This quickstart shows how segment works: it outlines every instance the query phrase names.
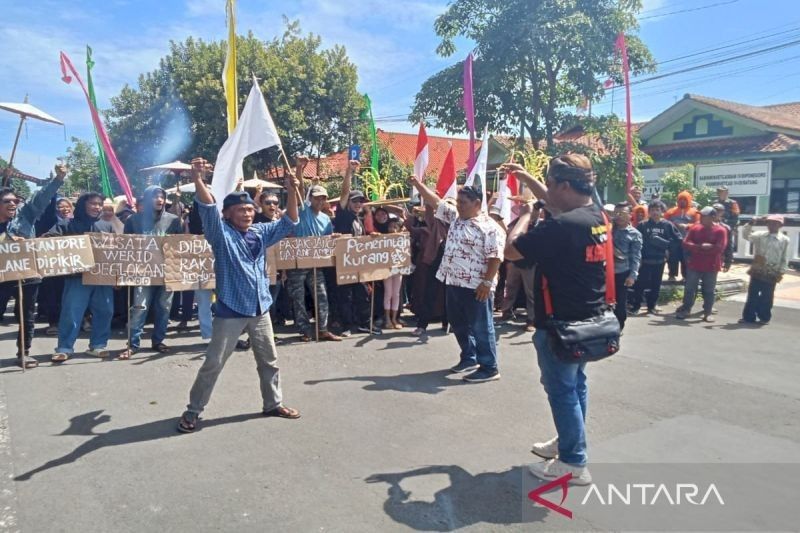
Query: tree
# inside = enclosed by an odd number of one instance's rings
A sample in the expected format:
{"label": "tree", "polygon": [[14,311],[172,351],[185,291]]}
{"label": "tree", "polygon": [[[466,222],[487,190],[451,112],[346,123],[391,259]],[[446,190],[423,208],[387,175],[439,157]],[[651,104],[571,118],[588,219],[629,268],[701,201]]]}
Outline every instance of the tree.
{"label": "tree", "polygon": [[85,141],[76,137],[71,138],[72,145],[68,148],[64,161],[68,168],[68,174],[64,184],[61,189],[61,193],[65,196],[77,196],[82,193],[92,191],[97,192],[101,191],[99,162],[95,148],[96,144]]}
{"label": "tree", "polygon": [[[652,71],[653,62],[650,52],[640,39],[631,33],[637,28],[635,15],[641,8],[641,0],[454,0],[435,22],[435,32],[442,39],[436,51],[444,57],[455,53],[455,38],[462,37],[475,42],[476,59],[473,66],[476,120],[480,130],[487,123],[494,132],[505,133],[519,132],[521,146],[526,133],[538,148],[541,140],[546,141],[548,149],[553,150],[553,138],[565,117],[564,109],[576,106],[585,100],[597,99],[604,94],[603,82],[610,76],[618,82],[621,78],[614,50],[615,36],[625,31],[632,73]],[[460,104],[463,66],[462,62],[441,71],[427,80],[417,95],[410,119],[415,122],[424,119],[452,133],[464,132],[466,126]]]}
{"label": "tree", "polygon": [[[27,199],[32,195],[32,193],[29,182],[16,177],[9,180],[9,186],[17,195]],[[6,160],[0,157],[0,176],[3,176],[3,171],[8,165]]]}
{"label": "tree", "polygon": [[683,191],[689,191],[692,195],[694,200],[701,207],[712,205],[716,197],[716,192],[708,187],[702,187],[698,188],[694,186],[694,182],[695,170],[693,165],[688,164],[684,166],[665,173],[661,180],[662,186],[661,199],[668,207],[676,205],[678,194]]}
{"label": "tree", "polygon": [[[139,76],[138,88],[124,87],[119,95],[111,99],[112,107],[106,114],[109,131],[123,166],[129,169],[136,169],[178,158],[186,160],[193,156],[202,156],[212,161],[227,137],[225,101],[221,78],[225,54],[225,43],[188,38],[182,43],[171,42],[169,55],[161,59],[158,70]],[[281,36],[265,43],[251,34],[237,37],[239,93],[239,110],[243,107],[252,85],[252,73],[257,77],[287,153],[323,154],[341,149],[348,144],[351,126],[363,105],[356,88],[357,72],[342,46],[321,49],[321,38],[312,34],[301,36],[298,22],[286,22],[286,32]],[[248,158],[245,164],[245,175],[251,175],[254,169],[280,165],[278,150],[266,150]]]}
{"label": "tree", "polygon": [[[576,143],[560,142],[556,145],[559,152],[565,152],[570,151],[586,155],[591,161],[596,174],[598,187],[602,188],[611,186],[625,191],[627,172],[626,132],[624,124],[614,114],[596,117],[573,117],[575,126],[582,128],[587,142]],[[633,139],[633,162],[635,174],[635,183],[642,185],[639,169],[643,166],[652,164],[652,158],[640,149],[641,139],[634,132]]]}

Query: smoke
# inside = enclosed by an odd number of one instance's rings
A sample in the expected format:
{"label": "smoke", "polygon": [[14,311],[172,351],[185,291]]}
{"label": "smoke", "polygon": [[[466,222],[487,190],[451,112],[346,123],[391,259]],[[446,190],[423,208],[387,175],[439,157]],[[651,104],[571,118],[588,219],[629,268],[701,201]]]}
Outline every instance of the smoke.
{"label": "smoke", "polygon": [[162,131],[160,139],[156,146],[153,154],[154,158],[154,164],[168,163],[178,158],[190,145],[192,140],[191,121],[187,111],[181,102],[174,102],[164,108],[165,116],[160,117],[164,127]]}

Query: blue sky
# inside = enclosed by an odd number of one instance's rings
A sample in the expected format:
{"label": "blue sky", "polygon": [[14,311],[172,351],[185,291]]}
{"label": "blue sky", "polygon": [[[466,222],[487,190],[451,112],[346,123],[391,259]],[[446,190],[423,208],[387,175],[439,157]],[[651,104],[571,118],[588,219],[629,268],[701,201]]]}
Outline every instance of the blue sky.
{"label": "blue sky", "polygon": [[[58,56],[60,49],[68,53],[78,68],[83,69],[85,43],[92,46],[96,63],[94,74],[99,106],[106,108],[125,83],[135,84],[139,74],[156,68],[159,59],[167,53],[169,39],[181,40],[190,35],[208,40],[225,38],[224,0],[27,0],[0,0],[4,15],[0,23],[0,72],[4,73],[0,101],[21,101],[27,92],[30,102],[65,122],[66,132],[59,126],[30,121],[21,139],[15,166],[27,173],[43,176],[69,145],[69,137],[93,138],[88,110],[81,89],[61,83]],[[282,15],[300,20],[303,31],[321,34],[324,45],[343,44],[359,70],[359,89],[371,95],[379,128],[395,131],[415,131],[413,126],[395,117],[407,114],[417,91],[427,77],[464,57],[470,46],[464,42],[455,55],[445,59],[434,54],[438,40],[433,30],[433,20],[446,9],[447,1],[429,0],[292,0],[238,0],[238,31],[251,30],[265,41],[283,32]],[[754,42],[735,50],[744,52],[800,39],[800,10],[796,0],[645,0],[640,33],[659,62],[749,39]],[[633,115],[636,121],[650,119],[688,92],[758,105],[800,100],[800,46],[794,46],[770,54],[634,86],[632,94]],[[8,159],[17,125],[16,116],[0,111],[0,154]],[[593,106],[595,113],[622,112],[625,106],[621,89]],[[660,73],[714,60],[710,53],[663,64]]]}

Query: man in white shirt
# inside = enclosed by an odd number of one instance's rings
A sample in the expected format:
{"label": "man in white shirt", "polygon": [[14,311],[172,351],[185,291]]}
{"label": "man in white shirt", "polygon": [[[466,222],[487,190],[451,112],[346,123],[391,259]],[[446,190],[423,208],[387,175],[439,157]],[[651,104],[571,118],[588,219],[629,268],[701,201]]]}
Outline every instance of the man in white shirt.
{"label": "man in white shirt", "polygon": [[768,231],[752,232],[753,227],[751,222],[744,226],[743,237],[754,245],[754,257],[752,265],[749,271],[750,281],[747,300],[745,305],[740,323],[755,323],[757,318],[763,326],[768,324],[771,319],[771,312],[776,284],[780,282],[789,264],[789,237],[779,231],[785,222],[782,215],[770,215],[765,218]]}
{"label": "man in white shirt", "polygon": [[425,203],[435,207],[436,218],[450,225],[442,261],[436,276],[446,287],[446,301],[448,320],[461,349],[460,362],[450,369],[454,373],[471,372],[463,378],[470,383],[497,380],[500,376],[497,364],[497,353],[492,311],[498,269],[502,261],[505,244],[505,233],[482,209],[482,195],[480,190],[467,185],[459,190],[455,206],[443,201],[416,177],[412,176],[409,181],[419,192]]}

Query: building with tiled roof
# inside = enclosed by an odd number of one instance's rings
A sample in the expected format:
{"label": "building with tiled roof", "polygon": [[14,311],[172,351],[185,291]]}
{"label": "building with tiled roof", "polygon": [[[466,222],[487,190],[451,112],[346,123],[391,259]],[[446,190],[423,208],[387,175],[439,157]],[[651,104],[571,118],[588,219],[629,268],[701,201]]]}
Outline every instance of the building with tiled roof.
{"label": "building with tiled roof", "polygon": [[800,102],[759,106],[733,102],[699,95],[687,94],[683,98],[639,128],[643,150],[654,159],[653,168],[643,170],[647,193],[658,190],[661,176],[671,168],[689,163],[695,165],[695,181],[698,186],[727,186],[731,196],[738,200],[744,213],[762,214],[770,212],[800,213]]}

